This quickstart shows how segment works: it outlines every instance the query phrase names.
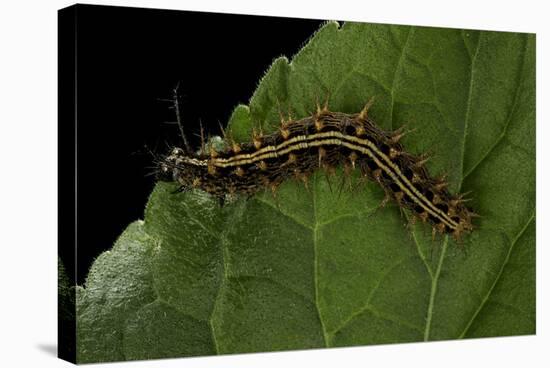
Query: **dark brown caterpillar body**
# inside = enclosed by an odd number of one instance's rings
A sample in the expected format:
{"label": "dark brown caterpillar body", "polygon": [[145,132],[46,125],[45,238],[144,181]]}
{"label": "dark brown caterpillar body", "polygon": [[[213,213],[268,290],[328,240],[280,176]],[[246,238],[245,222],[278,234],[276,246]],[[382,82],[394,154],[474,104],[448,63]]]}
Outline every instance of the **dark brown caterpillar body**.
{"label": "dark brown caterpillar body", "polygon": [[251,195],[264,188],[276,189],[287,178],[293,177],[306,181],[309,175],[318,168],[329,169],[342,164],[346,171],[357,169],[364,175],[379,183],[389,197],[393,198],[400,206],[408,209],[423,222],[430,222],[434,232],[451,234],[458,240],[463,233],[473,230],[472,219],[476,214],[465,205],[461,195],[452,195],[447,189],[447,184],[444,180],[431,178],[424,166],[425,159],[405,152],[399,141],[404,134],[402,130],[387,132],[377,127],[367,116],[368,105],[358,114],[331,112],[325,108],[318,108],[314,115],[300,120],[283,122],[278,131],[268,135],[254,134],[252,142],[240,144],[230,143],[229,148],[221,152],[212,151],[208,154],[193,154],[177,147],[160,163],[160,172],[164,178],[178,182],[182,188],[198,188],[220,198],[228,194],[244,194]]}

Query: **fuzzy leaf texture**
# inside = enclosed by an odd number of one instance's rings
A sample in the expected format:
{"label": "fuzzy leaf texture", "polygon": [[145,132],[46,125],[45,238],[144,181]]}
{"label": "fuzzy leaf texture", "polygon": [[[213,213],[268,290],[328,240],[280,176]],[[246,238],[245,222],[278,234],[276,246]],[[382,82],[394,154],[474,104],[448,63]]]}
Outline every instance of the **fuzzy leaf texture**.
{"label": "fuzzy leaf texture", "polygon": [[435,152],[427,167],[433,175],[448,172],[452,192],[471,192],[471,205],[481,216],[477,229],[458,244],[450,237],[431,238],[431,228],[421,223],[409,227],[396,204],[378,208],[385,194],[375,183],[340,188],[341,174],[327,179],[322,172],[314,174],[307,189],[300,183],[291,180],[282,185],[274,198],[269,191],[247,200],[239,199],[221,209],[212,197],[200,191],[172,194],[175,184],[158,183],[147,205],[143,221],[132,223],[111,249],[96,260],[83,287],[78,287],[78,362],[90,362],[284,350],[528,334],[535,334],[535,36],[527,34],[368,24],[330,22],[324,25],[292,60],[277,58],[261,81],[248,106],[239,105],[227,125],[236,139],[248,141],[254,124],[269,133],[279,126],[279,110],[292,112],[294,119],[311,115],[317,101],[328,97],[331,111],[357,113],[373,95],[376,101],[368,113],[382,129],[395,129],[404,124],[415,131],[403,139],[404,148],[413,153]]}

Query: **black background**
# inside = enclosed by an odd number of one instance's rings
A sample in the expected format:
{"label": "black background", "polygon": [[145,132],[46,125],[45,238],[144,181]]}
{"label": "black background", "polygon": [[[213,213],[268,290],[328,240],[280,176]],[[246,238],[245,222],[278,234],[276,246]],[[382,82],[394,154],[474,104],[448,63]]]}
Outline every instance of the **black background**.
{"label": "black background", "polygon": [[[219,134],[219,122],[224,126],[237,103],[248,103],[259,81],[274,59],[281,55],[292,57],[319,27],[323,21],[268,17],[82,5],[76,7],[77,125],[77,230],[78,234],[76,274],[72,276],[74,261],[62,257],[71,278],[82,285],[93,260],[103,251],[109,249],[130,222],[143,218],[143,210],[155,181],[154,176],[146,176],[151,172],[152,158],[147,149],[160,154],[167,152],[167,143],[181,145],[177,125],[166,123],[176,121],[170,100],[174,88],[179,82],[183,100],[183,119],[188,138],[199,131],[199,121],[213,134]],[[63,168],[60,163],[60,180],[63,180]],[[64,139],[60,124],[60,139]]]}

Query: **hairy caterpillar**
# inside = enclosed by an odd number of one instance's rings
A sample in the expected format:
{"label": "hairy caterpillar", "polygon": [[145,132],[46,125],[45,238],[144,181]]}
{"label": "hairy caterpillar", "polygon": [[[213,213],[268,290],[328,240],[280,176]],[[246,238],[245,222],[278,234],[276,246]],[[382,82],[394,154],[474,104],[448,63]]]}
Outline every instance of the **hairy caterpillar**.
{"label": "hairy caterpillar", "polygon": [[267,135],[257,132],[253,134],[251,142],[239,144],[227,141],[228,148],[219,152],[212,148],[207,152],[194,153],[185,141],[185,148],[175,148],[159,162],[159,179],[178,182],[182,191],[188,188],[198,188],[220,198],[228,194],[242,194],[251,195],[265,188],[275,190],[287,178],[295,177],[307,183],[308,176],[318,169],[331,170],[338,165],[343,165],[346,172],[356,170],[378,183],[385,191],[387,199],[393,199],[400,207],[409,209],[415,217],[432,225],[433,233],[449,233],[458,241],[463,234],[473,230],[472,218],[478,215],[465,205],[463,195],[453,195],[447,190],[448,183],[443,179],[435,179],[430,176],[424,165],[427,159],[407,153],[399,142],[405,133],[402,128],[388,133],[377,127],[368,116],[369,102],[362,111],[356,114],[350,114],[329,111],[326,105],[318,108],[313,115],[299,120],[282,120],[278,131]]}

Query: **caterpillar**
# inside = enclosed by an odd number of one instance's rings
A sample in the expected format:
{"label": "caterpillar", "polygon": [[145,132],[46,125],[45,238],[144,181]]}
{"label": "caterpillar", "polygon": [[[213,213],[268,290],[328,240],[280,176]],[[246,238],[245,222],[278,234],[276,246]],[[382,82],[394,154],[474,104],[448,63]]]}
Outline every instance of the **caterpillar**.
{"label": "caterpillar", "polygon": [[308,177],[317,169],[332,170],[342,164],[346,173],[356,170],[380,185],[386,194],[386,200],[392,199],[402,208],[408,209],[415,218],[432,225],[432,234],[450,234],[458,241],[464,233],[470,232],[475,228],[471,220],[478,215],[463,203],[467,201],[462,194],[452,195],[448,189],[448,182],[443,178],[436,179],[430,176],[425,166],[426,157],[407,153],[399,141],[406,133],[403,128],[392,131],[385,131],[379,128],[367,114],[372,100],[358,113],[352,114],[330,111],[326,103],[322,108],[318,103],[316,110],[311,116],[296,120],[282,120],[278,130],[270,134],[254,131],[251,142],[244,143],[228,142],[226,149],[216,150],[211,146],[208,153],[204,149],[195,154],[185,141],[184,148],[175,147],[159,161],[159,180],[178,182],[182,191],[191,188],[198,188],[221,199],[228,195],[242,194],[250,196],[265,188],[271,188],[274,192],[285,179],[294,177],[307,183]]}

